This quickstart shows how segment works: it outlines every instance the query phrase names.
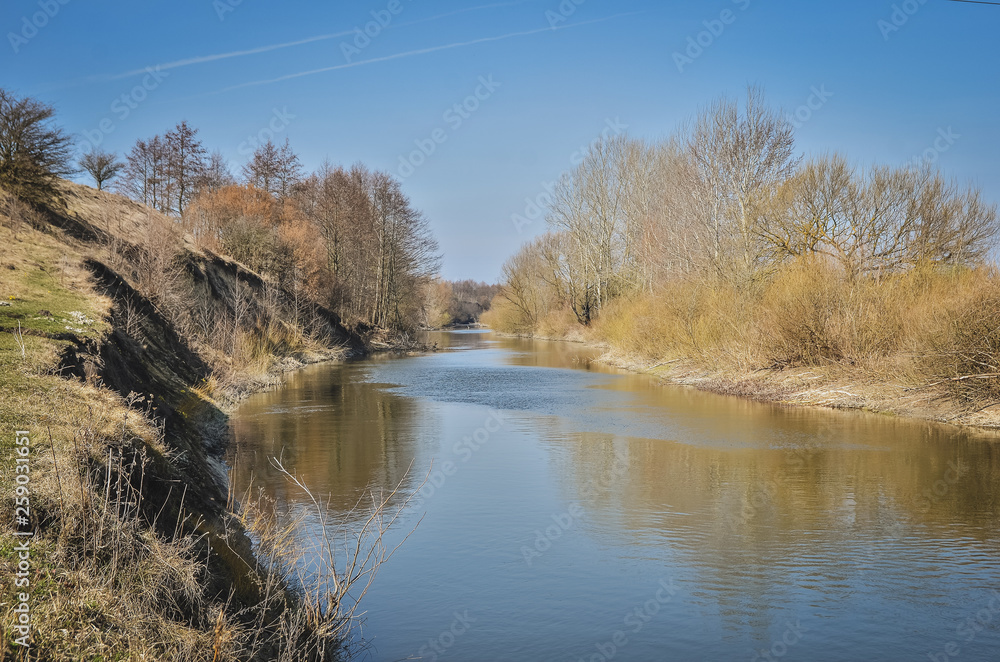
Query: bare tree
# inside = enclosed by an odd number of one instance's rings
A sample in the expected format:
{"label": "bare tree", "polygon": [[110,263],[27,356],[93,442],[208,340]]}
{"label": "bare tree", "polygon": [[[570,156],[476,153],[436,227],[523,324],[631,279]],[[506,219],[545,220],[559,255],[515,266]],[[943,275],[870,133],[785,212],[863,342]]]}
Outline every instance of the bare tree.
{"label": "bare tree", "polygon": [[894,272],[905,266],[926,263],[965,265],[980,263],[996,243],[999,228],[996,206],[984,203],[978,189],[962,189],[931,170],[877,166],[860,172],[839,155],[815,158],[760,205],[757,228],[760,236],[770,244],[778,256],[826,255],[838,262],[850,277]]}
{"label": "bare tree", "polygon": [[249,162],[243,167],[242,174],[246,183],[258,189],[272,193],[276,190],[278,175],[281,166],[279,152],[273,141],[269,140],[255,150]]}
{"label": "bare tree", "polygon": [[149,140],[138,140],[126,157],[126,163],[116,185],[119,191],[134,200],[164,213],[169,213],[171,207],[172,187],[169,168],[169,154],[164,138],[157,136]]}
{"label": "bare tree", "polygon": [[302,167],[299,158],[290,147],[288,138],[278,151],[278,168],[276,187],[279,200],[288,197],[292,191],[292,187],[302,179]]}
{"label": "bare tree", "polygon": [[103,190],[103,185],[116,177],[126,165],[118,160],[117,155],[95,148],[83,155],[79,161],[79,166],[93,178],[98,190]]}
{"label": "bare tree", "polygon": [[696,274],[714,273],[717,243],[714,228],[705,220],[711,218],[713,201],[706,195],[699,178],[697,163],[681,141],[675,136],[657,147],[653,175],[655,183],[650,211],[644,228],[642,257],[650,284],[675,278],[689,278]]}
{"label": "bare tree", "polygon": [[209,156],[204,169],[202,182],[199,188],[211,192],[215,192],[225,187],[236,185],[236,180],[230,170],[224,155],[217,150],[212,152]]}
{"label": "bare tree", "polygon": [[0,183],[14,195],[33,202],[41,201],[54,193],[54,186],[59,177],[75,173],[71,164],[72,152],[72,139],[53,123],[55,112],[52,107],[29,97],[20,98],[0,87]]}
{"label": "bare tree", "polygon": [[643,233],[653,198],[652,166],[655,154],[648,146],[623,136],[596,141],[572,175],[561,179],[555,190],[547,221],[552,230],[565,235],[564,269],[572,280],[569,286],[578,293],[570,302],[581,321],[587,324],[609,300],[642,284],[644,276],[639,259]]}
{"label": "bare tree", "polygon": [[171,184],[168,207],[179,216],[183,216],[185,210],[197,191],[199,185],[204,181],[206,150],[197,137],[198,130],[188,126],[187,121],[183,121],[165,135],[165,141],[167,152],[167,174]]}
{"label": "bare tree", "polygon": [[136,201],[151,207],[163,213],[182,216],[196,195],[206,182],[206,150],[197,137],[197,130],[183,121],[163,136],[158,135],[148,140],[138,140],[128,154],[118,182],[118,190]]}
{"label": "bare tree", "polygon": [[513,311],[510,330],[516,332],[529,332],[535,329],[539,323],[554,307],[567,304],[571,306],[579,319],[582,315],[581,307],[586,302],[573,290],[574,284],[572,275],[564,272],[567,262],[563,259],[565,234],[546,233],[525,245],[503,265],[504,285],[497,297]]}
{"label": "bare tree", "polygon": [[288,139],[280,148],[270,140],[256,149],[251,159],[243,168],[243,177],[247,183],[259,189],[267,191],[279,199],[286,197],[291,193],[292,186],[301,179],[301,163],[290,147]]}
{"label": "bare tree", "polygon": [[[278,507],[275,500],[248,485],[240,502],[239,521],[253,537],[263,576],[261,603],[244,610],[240,615],[255,618],[257,633],[280,630],[283,647],[271,653],[279,660],[356,659],[366,645],[354,637],[364,616],[360,606],[380,570],[415,530],[420,520],[398,542],[390,543],[388,533],[401,523],[400,519],[413,502],[426,480],[411,490],[403,489],[409,470],[396,485],[388,489],[369,488],[355,503],[342,521],[336,522],[329,516],[329,503],[310,489],[303,479],[284,466],[281,459],[272,457],[270,463],[288,482],[290,488],[302,492],[305,509],[296,514]],[[269,641],[259,636],[252,640],[248,651],[253,660]],[[315,519],[316,536],[304,535],[304,518]],[[287,587],[297,588],[296,609],[288,609]]]}
{"label": "bare tree", "polygon": [[712,259],[719,274],[743,283],[752,278],[762,258],[759,245],[752,227],[754,218],[753,203],[761,194],[778,185],[794,172],[798,162],[795,156],[793,131],[778,110],[767,106],[760,87],[748,87],[743,109],[733,99],[721,98],[699,114],[687,141],[687,147],[693,157],[701,190],[697,194],[705,197],[708,216],[700,220],[712,234]]}

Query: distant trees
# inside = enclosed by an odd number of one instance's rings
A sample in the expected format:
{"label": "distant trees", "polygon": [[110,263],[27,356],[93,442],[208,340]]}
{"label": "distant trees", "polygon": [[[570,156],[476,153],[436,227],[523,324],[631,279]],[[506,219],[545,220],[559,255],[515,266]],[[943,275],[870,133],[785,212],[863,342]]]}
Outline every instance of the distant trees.
{"label": "distant trees", "polygon": [[82,156],[78,163],[81,169],[89,174],[94,180],[98,190],[103,190],[103,185],[114,178],[124,167],[124,163],[118,160],[117,154],[105,152],[96,147]]}
{"label": "distant trees", "polygon": [[326,165],[297,184],[288,196],[277,198],[274,193],[280,189],[265,190],[250,183],[240,186],[226,186],[214,191],[206,189],[184,213],[184,225],[202,246],[228,254],[293,291],[301,291],[338,312],[346,320],[377,327],[401,327],[416,324],[424,304],[426,286],[438,269],[438,248],[424,217],[412,207],[397,181],[385,173],[371,171],[360,165],[347,169]]}
{"label": "distant trees", "polygon": [[281,147],[277,147],[270,139],[265,143],[256,149],[250,160],[243,168],[243,175],[246,182],[254,187],[268,192],[278,198],[284,198],[290,194],[292,186],[300,180],[302,175],[301,163],[297,155],[291,150],[288,138]]}
{"label": "distant trees", "polygon": [[479,322],[482,314],[490,310],[492,301],[500,289],[499,285],[471,280],[447,282],[451,293],[447,310],[452,324],[471,324]]}
{"label": "distant trees", "polygon": [[147,205],[167,214],[183,215],[185,209],[204,184],[208,166],[205,148],[197,138],[197,131],[183,121],[163,136],[158,135],[148,140],[138,140],[126,157],[126,162],[119,184],[120,191],[137,201]]}
{"label": "distant trees", "polygon": [[414,209],[397,181],[388,174],[357,165],[348,170],[327,165],[300,183],[293,196],[297,209],[321,237],[326,269],[333,281],[332,303],[345,317],[376,326],[394,326],[416,318],[421,304],[424,286],[436,272],[439,264],[438,247],[422,214]]}
{"label": "distant trees", "polygon": [[18,96],[7,90],[0,88],[0,183],[14,195],[33,202],[41,202],[54,193],[54,186],[59,177],[75,173],[72,163],[72,140],[64,131],[53,123],[54,111],[52,107],[32,98]]}
{"label": "distant trees", "polygon": [[470,280],[448,281],[433,279],[426,284],[424,299],[424,308],[421,314],[421,323],[427,327],[438,328],[450,325],[466,325],[478,323],[483,315],[491,309],[492,301],[501,288],[499,285]]}
{"label": "distant trees", "polygon": [[504,267],[505,285],[497,301],[507,330],[535,330],[546,317],[570,312],[581,325],[589,325],[612,300],[684,290],[678,283],[730,292],[738,298],[765,290],[785,264],[797,260],[814,261],[816,273],[834,271],[850,282],[860,279],[876,280],[922,266],[968,267],[983,263],[1000,236],[996,206],[984,202],[978,189],[961,186],[926,168],[876,166],[858,169],[839,155],[818,157],[802,164],[795,153],[792,131],[777,110],[767,106],[759,89],[749,88],[744,103],[724,98],[704,109],[681,132],[655,145],[622,136],[596,141],[576,169],[556,186],[547,216],[549,232],[525,245]]}

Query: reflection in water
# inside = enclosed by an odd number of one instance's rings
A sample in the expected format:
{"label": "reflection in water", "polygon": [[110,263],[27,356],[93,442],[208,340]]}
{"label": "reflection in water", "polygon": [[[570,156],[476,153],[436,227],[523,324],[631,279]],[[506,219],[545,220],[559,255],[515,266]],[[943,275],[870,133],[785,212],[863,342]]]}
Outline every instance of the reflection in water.
{"label": "reflection in water", "polygon": [[[293,499],[263,457],[283,451],[286,463],[320,493],[330,494],[333,516],[346,511],[366,486],[393,487],[413,461],[412,478],[446,466],[424,490],[419,511],[426,519],[383,573],[367,599],[369,636],[374,638],[376,660],[418,656],[464,609],[475,622],[438,657],[457,660],[700,659],[750,659],[761,649],[803,660],[925,659],[957,641],[964,659],[995,659],[1000,642],[1000,600],[992,620],[967,641],[957,633],[964,620],[989,607],[993,589],[1000,589],[998,525],[1000,464],[994,436],[877,415],[779,407],[653,384],[646,376],[622,375],[593,363],[595,352],[579,345],[493,338],[482,333],[435,334],[441,352],[420,357],[388,358],[305,370],[291,377],[285,389],[251,398],[233,422],[239,461],[233,479],[243,485],[250,470],[280,500]],[[651,602],[662,579],[678,589],[668,602]],[[486,433],[483,426],[491,411],[499,411],[503,425]],[[579,518],[565,517],[574,503],[583,511]],[[617,630],[624,630],[626,643],[612,643]]]}
{"label": "reflection in water", "polygon": [[286,467],[318,494],[330,495],[333,510],[345,511],[355,504],[368,486],[392,488],[403,479],[411,461],[420,448],[433,443],[434,412],[415,400],[395,395],[383,385],[366,382],[370,364],[353,363],[347,365],[300,371],[291,375],[282,390],[257,395],[234,417],[233,428],[235,444],[233,485],[246,486],[252,473],[255,482],[280,490],[286,482],[267,459],[280,457]]}

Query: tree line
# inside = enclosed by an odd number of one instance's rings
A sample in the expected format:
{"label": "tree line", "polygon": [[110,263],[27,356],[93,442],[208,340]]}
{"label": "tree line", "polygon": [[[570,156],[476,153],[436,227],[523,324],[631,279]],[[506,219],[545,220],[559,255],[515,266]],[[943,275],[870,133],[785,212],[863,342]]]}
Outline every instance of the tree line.
{"label": "tree line", "polygon": [[423,321],[424,326],[431,328],[440,328],[449,326],[478,324],[485,313],[489,312],[492,302],[501,289],[500,285],[466,279],[458,281],[435,280],[428,288],[427,299]]}
{"label": "tree line", "polygon": [[111,185],[120,194],[172,217],[203,248],[227,254],[297,295],[329,307],[348,323],[375,328],[410,328],[427,318],[428,297],[434,285],[440,261],[439,249],[425,216],[414,207],[396,179],[386,172],[374,171],[359,163],[348,168],[325,163],[313,173],[306,173],[288,140],[279,145],[270,140],[258,147],[238,174],[233,174],[220,151],[209,152],[198,136],[198,130],[184,121],[160,135],[138,140],[123,157],[94,148],[73,163],[73,139],[54,123],[54,111],[50,106],[0,89],[0,183],[20,198],[40,203],[57,194],[57,179],[83,171],[90,175],[99,190]]}
{"label": "tree line", "polygon": [[601,340],[628,363],[680,366],[714,375],[757,375],[799,365],[830,374],[849,374],[853,385],[869,384],[877,395],[886,384],[908,383],[912,389],[944,389],[972,412],[1000,401],[1000,273],[991,261],[1000,231],[996,204],[985,201],[978,187],[954,181],[927,164],[860,165],[835,152],[801,158],[796,152],[792,129],[756,88],[749,88],[744,102],[726,98],[715,101],[666,139],[652,143],[623,135],[597,140],[578,167],[554,187],[546,218],[548,231],[525,245],[504,264],[504,286],[483,321],[501,332]]}
{"label": "tree line", "polygon": [[655,291],[670,282],[713,281],[745,292],[759,286],[790,261],[804,260],[833,265],[848,280],[883,278],[922,265],[968,267],[983,263],[997,239],[997,207],[984,201],[978,188],[957,184],[929,167],[856,166],[841,154],[824,154],[804,160],[795,154],[793,130],[778,109],[768,107],[759,88],[749,88],[744,104],[728,97],[716,101],[668,139],[653,143],[622,135],[598,140],[577,168],[556,185],[546,219],[549,231],[523,247],[504,267],[505,326],[529,331],[553,311],[570,310],[578,323],[589,326],[612,300]]}

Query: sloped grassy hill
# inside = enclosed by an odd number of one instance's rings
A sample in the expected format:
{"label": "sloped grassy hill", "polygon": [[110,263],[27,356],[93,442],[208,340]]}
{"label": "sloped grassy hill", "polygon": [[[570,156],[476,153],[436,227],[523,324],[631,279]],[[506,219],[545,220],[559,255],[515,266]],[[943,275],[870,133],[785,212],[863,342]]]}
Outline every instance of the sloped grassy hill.
{"label": "sloped grassy hill", "polygon": [[[33,542],[31,587],[32,658],[58,660],[142,659],[155,655],[170,659],[269,659],[309,634],[300,628],[292,635],[286,630],[296,603],[288,594],[262,603],[263,574],[253,558],[247,538],[227,514],[225,475],[220,456],[226,441],[226,406],[296,364],[364,352],[363,341],[320,305],[294,303],[310,327],[285,320],[292,295],[224,256],[199,251],[171,219],[121,197],[65,182],[59,200],[34,213],[16,205],[0,190],[0,275],[0,483],[14,485],[14,430],[31,431],[31,522],[37,532]],[[12,602],[4,595],[2,619],[5,634],[0,659],[24,655],[14,643]],[[11,536],[4,536],[0,549],[0,575],[12,576],[16,563]],[[239,345],[243,359],[235,362],[224,344],[213,342],[229,321],[233,319],[233,347]],[[13,499],[0,500],[3,526],[9,530],[14,516]],[[191,310],[213,323],[199,331]]]}

